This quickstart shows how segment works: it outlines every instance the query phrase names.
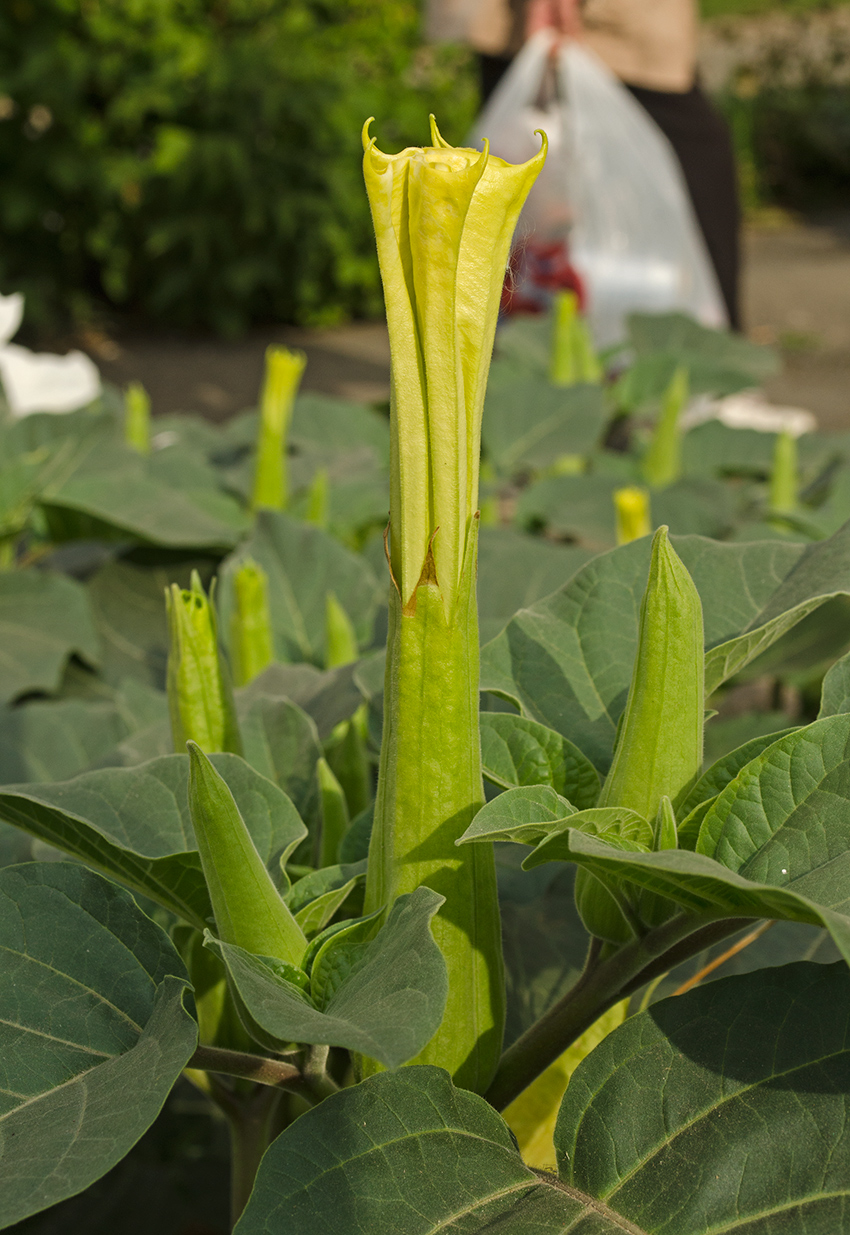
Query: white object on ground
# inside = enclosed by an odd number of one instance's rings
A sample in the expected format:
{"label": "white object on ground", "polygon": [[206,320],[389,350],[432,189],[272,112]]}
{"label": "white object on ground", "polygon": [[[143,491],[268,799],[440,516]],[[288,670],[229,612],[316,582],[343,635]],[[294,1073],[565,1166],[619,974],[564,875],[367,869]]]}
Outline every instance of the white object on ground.
{"label": "white object on ground", "polygon": [[8,341],[18,329],[23,316],[24,298],[19,292],[6,296],[0,295],[0,378],[11,414],[16,419],[37,412],[64,413],[80,408],[93,401],[101,393],[101,382],[98,369],[90,358],[80,351],[71,351],[64,356],[50,353],[36,353],[27,348]]}
{"label": "white object on ground", "polygon": [[799,408],[774,405],[768,402],[763,392],[758,390],[746,390],[719,399],[703,396],[694,401],[681,419],[682,429],[689,429],[712,419],[718,420],[727,427],[737,429],[751,429],[761,432],[776,434],[785,430],[796,437],[817,430],[817,419],[812,412]]}

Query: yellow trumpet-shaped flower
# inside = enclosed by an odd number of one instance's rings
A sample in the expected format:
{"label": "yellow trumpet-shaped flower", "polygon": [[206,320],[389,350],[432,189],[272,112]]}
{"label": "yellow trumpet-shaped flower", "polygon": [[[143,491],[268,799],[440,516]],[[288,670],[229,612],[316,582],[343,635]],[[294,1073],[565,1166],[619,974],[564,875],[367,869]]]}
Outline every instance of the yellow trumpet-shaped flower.
{"label": "yellow trumpet-shaped flower", "polygon": [[540,153],[524,165],[513,166],[485,151],[451,147],[442,138],[432,117],[432,147],[406,149],[394,156],[379,152],[364,125],[364,175],[373,218],[384,289],[392,355],[392,448],[391,532],[393,572],[404,604],[411,603],[432,543],[436,576],[448,617],[457,599],[471,521],[477,507],[481,417],[503,281],[512,235],[523,203],[545,159],[545,136]]}

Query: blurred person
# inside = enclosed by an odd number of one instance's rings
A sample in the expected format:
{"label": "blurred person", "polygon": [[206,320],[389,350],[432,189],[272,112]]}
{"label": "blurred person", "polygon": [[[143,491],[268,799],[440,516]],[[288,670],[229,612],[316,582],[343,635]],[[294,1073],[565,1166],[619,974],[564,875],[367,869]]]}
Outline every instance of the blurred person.
{"label": "blurred person", "polygon": [[482,104],[487,101],[525,40],[540,29],[553,28],[570,37],[578,38],[617,76],[668,138],[680,163],[689,194],[714,267],[732,328],[739,329],[740,209],[734,153],[729,129],[703,92],[697,78],[697,0],[426,0],[426,23],[429,39],[465,42],[477,52],[479,62]]}

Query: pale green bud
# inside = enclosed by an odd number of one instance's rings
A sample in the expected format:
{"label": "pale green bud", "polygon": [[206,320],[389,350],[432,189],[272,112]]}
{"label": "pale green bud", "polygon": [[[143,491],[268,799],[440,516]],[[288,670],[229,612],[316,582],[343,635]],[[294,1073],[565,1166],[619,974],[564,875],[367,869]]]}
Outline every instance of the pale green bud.
{"label": "pale green bud", "polygon": [[126,387],[124,398],[124,427],[126,444],[141,454],[146,455],[151,452],[150,433],[150,398],[141,383],[133,382]]}
{"label": "pale green bud", "polygon": [[253,508],[285,509],[289,500],[286,452],[288,430],[295,398],[306,363],[306,355],[280,347],[270,346],[266,353],[266,370],[260,408],[260,421],[253,495]]}
{"label": "pale green bud", "polygon": [[669,542],[666,526],[655,533],[648,580],[641,607],[637,652],[630,688],[611,767],[601,792],[598,806],[626,806],[647,819],[655,819],[665,795],[675,806],[700,774],[703,752],[704,701],[704,647],[702,605],[693,581]]}
{"label": "pale green bud", "polygon": [[553,305],[553,332],[550,371],[550,380],[554,386],[565,387],[580,383],[596,384],[601,380],[602,370],[594,348],[587,323],[580,313],[578,298],[574,291],[561,291],[555,294]]}
{"label": "pale green bud", "polygon": [[188,747],[190,758],[189,798],[190,813],[203,869],[213,909],[218,936],[222,941],[239,946],[254,954],[275,958],[297,967],[303,958],[307,944],[306,937],[278,892],[255,846],[227,784],[196,744],[190,741]]}
{"label": "pale green bud", "polygon": [[621,545],[648,535],[652,531],[649,493],[636,485],[614,491],[617,531],[617,544]]}
{"label": "pale green bud", "polygon": [[336,863],[339,846],[350,822],[345,794],[337,778],[325,759],[321,757],[317,764],[317,774],[320,794],[322,817],[320,856],[319,866],[324,867]]}
{"label": "pale green bud", "polygon": [[230,646],[235,684],[238,688],[247,685],[274,661],[274,644],[268,594],[268,576],[261,566],[249,558],[240,565],[233,577],[233,610],[230,626]]}
{"label": "pale green bud", "polygon": [[783,430],[777,435],[775,444],[772,469],[770,477],[768,505],[772,513],[787,513],[795,511],[798,504],[798,453],[796,437],[787,430]]}
{"label": "pale green bud", "polygon": [[207,753],[226,751],[241,754],[242,749],[229,674],[218,645],[216,616],[212,595],[205,595],[197,572],[193,570],[190,589],[185,590],[174,584],[165,590],[170,642],[167,675],[167,688],[174,750],[182,753],[188,740],[194,741]]}
{"label": "pale green bud", "polygon": [[680,418],[689,398],[689,377],[687,368],[679,367],[675,372],[664,395],[661,409],[648,450],[643,460],[643,471],[646,481],[653,487],[664,487],[680,478],[682,467],[681,456],[682,452]]}
{"label": "pale green bud", "polygon": [[358,641],[352,621],[333,593],[329,591],[326,595],[325,630],[325,666],[329,669],[348,664],[358,659],[359,655]]}

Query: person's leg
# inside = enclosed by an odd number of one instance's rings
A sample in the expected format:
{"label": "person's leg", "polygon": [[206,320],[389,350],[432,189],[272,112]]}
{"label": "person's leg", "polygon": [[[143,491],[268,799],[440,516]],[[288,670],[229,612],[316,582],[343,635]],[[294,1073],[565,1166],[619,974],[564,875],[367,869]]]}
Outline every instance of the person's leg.
{"label": "person's leg", "polygon": [[697,218],[716,272],[732,328],[739,329],[740,209],[734,152],[729,128],[698,86],[685,93],[661,92],[627,84],[629,90],[667,136],[680,162]]}
{"label": "person's leg", "polygon": [[487,102],[512,62],[512,56],[501,56],[478,53],[481,103],[482,108]]}

